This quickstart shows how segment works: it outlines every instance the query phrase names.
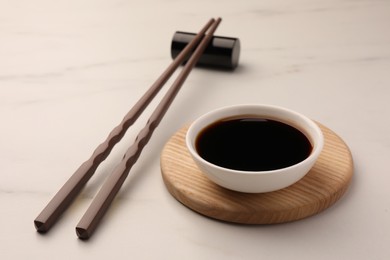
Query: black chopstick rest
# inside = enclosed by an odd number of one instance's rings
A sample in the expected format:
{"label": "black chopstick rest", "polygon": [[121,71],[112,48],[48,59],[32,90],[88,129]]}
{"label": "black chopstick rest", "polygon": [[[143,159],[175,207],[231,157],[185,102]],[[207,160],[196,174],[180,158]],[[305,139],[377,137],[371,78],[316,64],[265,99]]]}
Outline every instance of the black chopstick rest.
{"label": "black chopstick rest", "polygon": [[[212,67],[221,69],[234,70],[238,66],[240,53],[240,41],[238,38],[217,36],[214,36],[197,63],[196,66],[207,67]],[[178,31],[174,33],[171,44],[171,54],[173,60],[180,52],[197,34],[191,33]]]}

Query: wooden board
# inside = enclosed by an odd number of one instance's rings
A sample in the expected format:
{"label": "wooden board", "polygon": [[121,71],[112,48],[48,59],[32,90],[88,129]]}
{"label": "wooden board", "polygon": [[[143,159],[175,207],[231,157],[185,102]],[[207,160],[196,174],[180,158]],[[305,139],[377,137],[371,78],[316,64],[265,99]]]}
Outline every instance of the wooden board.
{"label": "wooden board", "polygon": [[184,127],[174,134],[164,147],[161,156],[161,169],[164,182],[170,193],[180,202],[191,209],[206,216],[220,220],[237,223],[248,224],[270,224],[294,221],[317,214],[330,206],[340,199],[347,189],[353,174],[353,163],[351,154],[349,149],[342,139],[325,126],[319,124],[324,134],[325,140],[324,148],[317,162],[308,174],[298,182],[284,189],[267,193],[258,193],[254,194],[237,192],[223,188],[212,182],[199,170],[190,156],[185,145],[185,136],[188,126]]}

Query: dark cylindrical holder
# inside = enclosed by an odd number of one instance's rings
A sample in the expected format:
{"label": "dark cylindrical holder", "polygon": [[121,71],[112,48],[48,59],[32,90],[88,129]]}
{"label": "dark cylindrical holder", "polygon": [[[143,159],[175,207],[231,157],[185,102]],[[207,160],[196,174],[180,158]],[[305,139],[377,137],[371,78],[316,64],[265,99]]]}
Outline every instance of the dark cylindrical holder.
{"label": "dark cylindrical holder", "polygon": [[[196,65],[199,66],[233,70],[238,66],[240,51],[240,40],[237,38],[225,37],[217,36],[213,36],[213,37],[209,44],[200,58]],[[173,36],[171,47],[171,55],[173,60],[195,36],[197,34],[177,31]]]}

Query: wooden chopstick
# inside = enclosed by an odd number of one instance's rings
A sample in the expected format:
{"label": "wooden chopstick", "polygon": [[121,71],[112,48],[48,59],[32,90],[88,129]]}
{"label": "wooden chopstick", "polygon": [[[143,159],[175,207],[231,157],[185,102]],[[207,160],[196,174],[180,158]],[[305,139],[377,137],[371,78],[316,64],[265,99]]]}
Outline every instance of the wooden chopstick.
{"label": "wooden chopstick", "polygon": [[125,116],[121,123],[112,130],[106,140],[97,147],[90,158],[81,165],[51,200],[33,222],[37,231],[42,233],[46,232],[52,227],[63,212],[64,212],[95,172],[100,163],[105,160],[113,148],[115,144],[119,142],[125,134],[126,130],[132,125],[175,71],[179,67],[198,44],[204,36],[205,33],[213,23],[215,19],[210,19],[207,23],[196,36],[173,61],[157,80],[153,84],[149,89]]}
{"label": "wooden chopstick", "polygon": [[153,132],[160,122],[192,69],[200,57],[213,35],[221,20],[219,17],[213,24],[209,32],[202,40],[193,54],[190,58],[177,78],[152,114],[144,128],[141,130],[132,146],[127,151],[124,157],[120,163],[106,180],[82,218],[76,227],[77,236],[81,239],[88,239],[92,234],[117,194],[129,173],[130,170],[136,162],[145,146],[152,136]]}

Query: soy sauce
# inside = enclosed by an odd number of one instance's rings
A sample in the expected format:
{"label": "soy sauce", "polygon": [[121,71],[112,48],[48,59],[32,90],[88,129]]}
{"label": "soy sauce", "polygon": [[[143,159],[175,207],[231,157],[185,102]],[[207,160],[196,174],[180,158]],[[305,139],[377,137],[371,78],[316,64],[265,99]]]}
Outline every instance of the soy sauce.
{"label": "soy sauce", "polygon": [[300,131],[292,126],[278,121],[250,116],[245,116],[239,118],[235,117],[223,119],[212,124],[200,132],[196,140],[196,150],[202,158],[209,162],[222,167],[236,170],[251,171],[258,171],[273,170],[287,167],[293,165],[302,161],[308,157],[312,150],[311,144],[307,137]]}

